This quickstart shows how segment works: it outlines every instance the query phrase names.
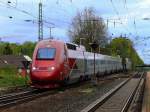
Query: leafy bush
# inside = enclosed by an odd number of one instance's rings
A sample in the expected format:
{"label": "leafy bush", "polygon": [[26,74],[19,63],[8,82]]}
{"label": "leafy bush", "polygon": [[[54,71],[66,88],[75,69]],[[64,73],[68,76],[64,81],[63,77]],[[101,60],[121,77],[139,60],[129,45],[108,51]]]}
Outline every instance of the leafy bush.
{"label": "leafy bush", "polygon": [[8,67],[2,68],[0,70],[0,87],[10,87],[19,86],[23,86],[27,84],[28,78],[20,76],[17,72],[17,69],[11,66],[6,66]]}

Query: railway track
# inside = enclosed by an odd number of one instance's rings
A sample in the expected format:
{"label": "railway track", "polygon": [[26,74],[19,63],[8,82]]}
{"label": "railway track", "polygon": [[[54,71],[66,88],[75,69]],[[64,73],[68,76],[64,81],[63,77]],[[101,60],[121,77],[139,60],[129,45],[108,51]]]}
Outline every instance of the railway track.
{"label": "railway track", "polygon": [[132,77],[127,79],[111,90],[106,94],[92,103],[88,106],[82,110],[80,111],[83,112],[127,112],[128,108],[129,108],[133,98],[134,98],[134,96],[139,86],[140,85],[144,84],[144,80],[143,78],[144,72],[140,73],[138,73]]}
{"label": "railway track", "polygon": [[[0,96],[0,109],[4,109],[15,105],[18,104],[27,102],[32,100],[36,98],[38,98],[44,96],[55,94],[59,92],[60,91],[61,91],[72,88],[80,86],[80,84],[85,84],[90,82],[88,81],[84,82],[82,82],[80,83],[74,84],[60,88],[55,89],[51,90],[47,91],[49,90],[42,90],[34,89],[23,91],[21,92],[8,94]],[[109,78],[109,77],[103,79],[106,81],[112,79],[112,81],[115,77],[115,79],[121,77],[117,75],[117,78],[116,75],[113,75],[115,76]]]}
{"label": "railway track", "polygon": [[43,90],[34,89],[25,91],[22,92],[9,94],[0,96],[0,109],[4,109],[10,107],[10,106],[14,106],[16,104],[24,103],[34,99],[40,97],[50,94],[56,93],[57,90],[47,91],[49,90]]}

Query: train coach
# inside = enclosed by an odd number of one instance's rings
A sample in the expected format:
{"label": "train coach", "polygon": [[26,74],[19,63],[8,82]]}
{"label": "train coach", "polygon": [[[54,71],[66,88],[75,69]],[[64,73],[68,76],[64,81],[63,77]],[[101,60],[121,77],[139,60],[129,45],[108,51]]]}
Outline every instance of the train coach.
{"label": "train coach", "polygon": [[[72,83],[89,78],[91,78],[94,72],[94,53],[90,52],[86,52],[84,46],[79,46],[75,44],[69,43],[64,43],[63,41],[55,40],[43,40],[39,42],[38,42],[35,48],[33,55],[33,60],[31,66],[30,74],[30,78],[32,82],[32,86],[36,87],[37,88],[51,88],[60,86],[63,83]],[[95,73],[99,76],[118,71],[122,71],[122,59],[119,57],[115,57],[99,54],[95,54]],[[128,70],[129,68],[130,70],[131,64],[128,59],[126,65]]]}

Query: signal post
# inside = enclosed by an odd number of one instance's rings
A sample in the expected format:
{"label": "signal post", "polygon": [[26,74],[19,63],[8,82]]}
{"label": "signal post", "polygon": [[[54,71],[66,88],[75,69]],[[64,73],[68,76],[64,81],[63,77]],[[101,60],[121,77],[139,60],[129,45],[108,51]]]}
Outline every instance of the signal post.
{"label": "signal post", "polygon": [[97,77],[95,71],[95,56],[96,50],[98,47],[99,46],[97,42],[95,40],[91,43],[90,44],[90,45],[94,52],[94,72],[92,80],[94,85],[97,85]]}

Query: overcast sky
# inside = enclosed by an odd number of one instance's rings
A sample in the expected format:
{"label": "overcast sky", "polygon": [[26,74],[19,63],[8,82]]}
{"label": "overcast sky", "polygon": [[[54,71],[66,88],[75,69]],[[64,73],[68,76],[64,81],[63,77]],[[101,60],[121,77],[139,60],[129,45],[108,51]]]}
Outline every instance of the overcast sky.
{"label": "overcast sky", "polygon": [[[134,42],[134,46],[145,63],[150,63],[150,50],[149,46],[150,40],[149,35],[150,37],[150,32],[149,28],[150,24],[150,20],[144,20],[144,18],[150,18],[150,0],[41,0],[43,4],[43,18],[46,23],[44,23],[44,38],[48,38],[50,34],[50,31],[48,27],[52,26],[52,34],[55,38],[60,40],[69,41],[68,34],[67,36],[67,31],[70,25],[72,18],[76,15],[77,11],[82,11],[86,7],[93,7],[97,15],[103,18],[105,23],[109,20],[108,28],[109,36],[112,36],[113,32],[113,37],[126,34]],[[22,43],[26,41],[38,41],[38,26],[37,22],[38,18],[38,6],[39,0],[9,0],[10,4],[7,0],[0,0],[0,36],[2,39],[2,41],[6,41],[18,43]],[[117,22],[114,28],[114,20]],[[28,22],[24,20],[33,20]]]}

